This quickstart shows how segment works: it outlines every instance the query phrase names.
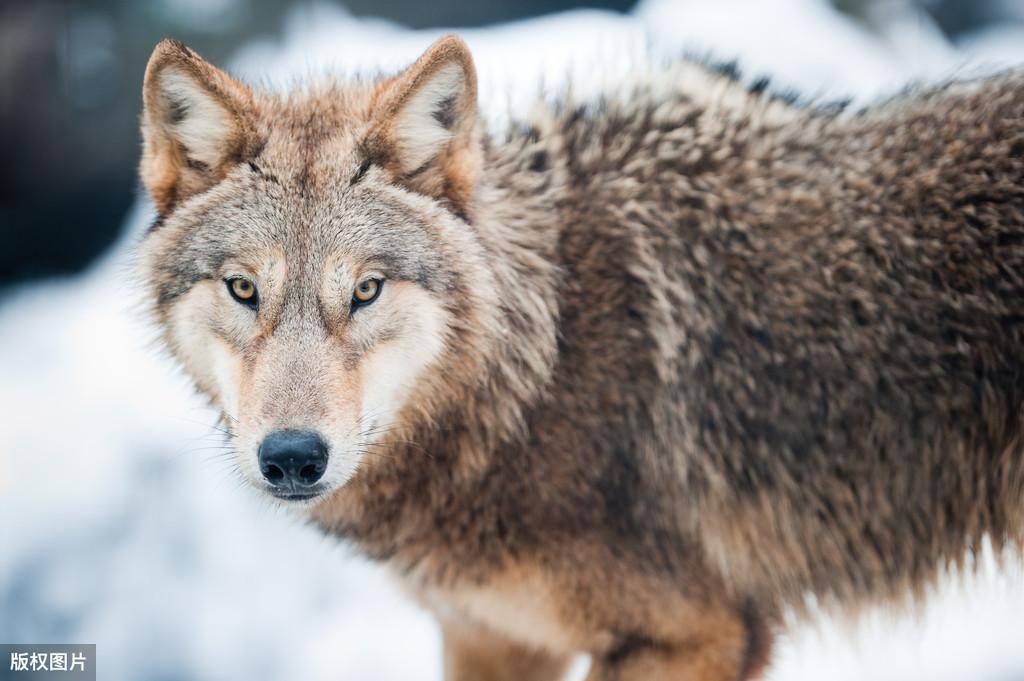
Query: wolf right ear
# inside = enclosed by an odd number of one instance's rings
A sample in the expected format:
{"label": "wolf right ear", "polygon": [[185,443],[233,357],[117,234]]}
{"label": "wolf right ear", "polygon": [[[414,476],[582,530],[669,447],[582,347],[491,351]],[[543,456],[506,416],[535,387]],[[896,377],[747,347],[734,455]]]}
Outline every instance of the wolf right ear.
{"label": "wolf right ear", "polygon": [[222,179],[228,168],[242,159],[256,139],[250,118],[252,94],[249,88],[207,62],[183,44],[172,40],[163,40],[156,46],[147,66],[143,88],[144,111],[142,121],[144,148],[140,171],[143,183],[162,215],[181,201],[208,188]]}

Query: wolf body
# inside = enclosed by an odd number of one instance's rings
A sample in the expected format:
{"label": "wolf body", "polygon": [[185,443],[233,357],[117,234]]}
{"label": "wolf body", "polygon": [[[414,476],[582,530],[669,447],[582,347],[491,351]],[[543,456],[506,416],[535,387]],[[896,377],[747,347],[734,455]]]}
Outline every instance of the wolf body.
{"label": "wolf body", "polygon": [[[447,679],[558,679],[575,653],[592,655],[591,679],[736,681],[760,675],[783,611],[810,596],[849,607],[921,593],[944,566],[961,563],[988,536],[998,550],[1022,538],[1024,466],[1020,443],[1024,338],[1024,76],[1014,73],[914,92],[856,113],[797,106],[690,63],[650,73],[595,103],[543,105],[501,137],[486,136],[476,110],[476,77],[467,47],[449,36],[396,77],[315,86],[282,96],[250,90],[176,42],[158,44],[145,75],[142,178],[161,216],[140,245],[142,270],[163,337],[199,387],[224,414],[242,475],[387,566],[442,623]],[[317,432],[325,459],[309,470],[307,496],[284,495],[265,457],[271,432]]]}

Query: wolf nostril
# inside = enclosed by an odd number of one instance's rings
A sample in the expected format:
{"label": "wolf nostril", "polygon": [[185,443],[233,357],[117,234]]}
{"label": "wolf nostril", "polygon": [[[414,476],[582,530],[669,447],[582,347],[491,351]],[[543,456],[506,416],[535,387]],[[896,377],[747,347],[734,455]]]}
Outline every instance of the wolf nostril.
{"label": "wolf nostril", "polygon": [[315,483],[322,475],[323,471],[318,469],[318,467],[312,464],[310,464],[301,468],[299,472],[299,477],[301,481],[307,484]]}
{"label": "wolf nostril", "polygon": [[297,491],[310,488],[322,477],[327,468],[328,454],[327,447],[322,438],[314,431],[282,430],[273,432],[266,437],[260,446],[258,454],[259,466],[264,478],[272,487],[286,491]]}
{"label": "wolf nostril", "polygon": [[262,473],[267,480],[271,482],[280,482],[284,477],[284,472],[277,465],[269,464],[262,468]]}

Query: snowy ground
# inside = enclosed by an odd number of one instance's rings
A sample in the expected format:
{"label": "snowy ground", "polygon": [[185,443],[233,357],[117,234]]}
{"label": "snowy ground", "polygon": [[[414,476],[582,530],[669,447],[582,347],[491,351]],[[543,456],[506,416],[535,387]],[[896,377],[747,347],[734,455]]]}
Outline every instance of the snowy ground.
{"label": "snowy ground", "polygon": [[[429,617],[406,604],[375,569],[239,486],[229,472],[210,414],[150,342],[152,335],[135,311],[126,253],[149,215],[142,204],[126,220],[126,236],[119,246],[84,276],[29,286],[4,301],[0,314],[0,642],[97,642],[101,678],[155,681],[164,679],[431,680],[440,677],[439,637]],[[779,85],[826,98],[850,95],[864,103],[915,80],[975,72],[1024,61],[1024,33],[1003,28],[950,47],[924,19],[894,4],[875,20],[880,30],[872,34],[837,15],[820,0],[646,1],[630,16],[581,11],[463,33],[478,59],[485,108],[497,125],[523,107],[537,87],[557,93],[571,74],[577,97],[618,81],[650,54],[656,61],[687,52],[738,60],[747,77],[770,74]],[[854,623],[825,619],[799,628],[780,646],[770,679],[1007,681],[1024,679],[1024,580],[1019,562],[997,570],[989,558],[977,577],[949,580],[922,611],[911,616],[877,611]],[[232,64],[237,72],[279,87],[297,75],[396,67],[414,58],[441,31],[413,32],[383,22],[352,19],[335,6],[307,6],[293,13],[277,42],[252,44]]]}

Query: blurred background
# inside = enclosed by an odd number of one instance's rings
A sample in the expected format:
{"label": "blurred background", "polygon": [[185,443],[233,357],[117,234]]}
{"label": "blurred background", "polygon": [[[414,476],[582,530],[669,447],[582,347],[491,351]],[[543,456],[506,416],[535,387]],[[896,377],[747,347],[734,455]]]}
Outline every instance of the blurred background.
{"label": "blurred background", "polygon": [[[847,97],[862,105],[916,83],[1024,64],[1024,0],[595,0],[584,4],[549,0],[349,0],[345,3],[256,0],[0,0],[0,446],[0,643],[97,643],[100,678],[144,681],[226,679],[440,679],[440,641],[430,617],[404,602],[375,568],[250,493],[232,478],[213,415],[153,345],[131,274],[131,245],[153,214],[135,179],[141,78],[149,52],[160,38],[172,36],[254,83],[276,88],[326,72],[371,72],[401,67],[443,32],[458,30],[470,43],[481,73],[481,105],[495,129],[528,105],[537,92],[555,98],[571,79],[578,94],[615,87],[629,64],[690,54],[737,62],[745,80],[769,75],[776,88],[823,100]],[[795,628],[780,647],[769,679],[1024,681],[1024,573],[1019,562],[985,554],[971,577],[950,576],[927,604],[911,615],[872,610],[854,622],[828,616]]]}

